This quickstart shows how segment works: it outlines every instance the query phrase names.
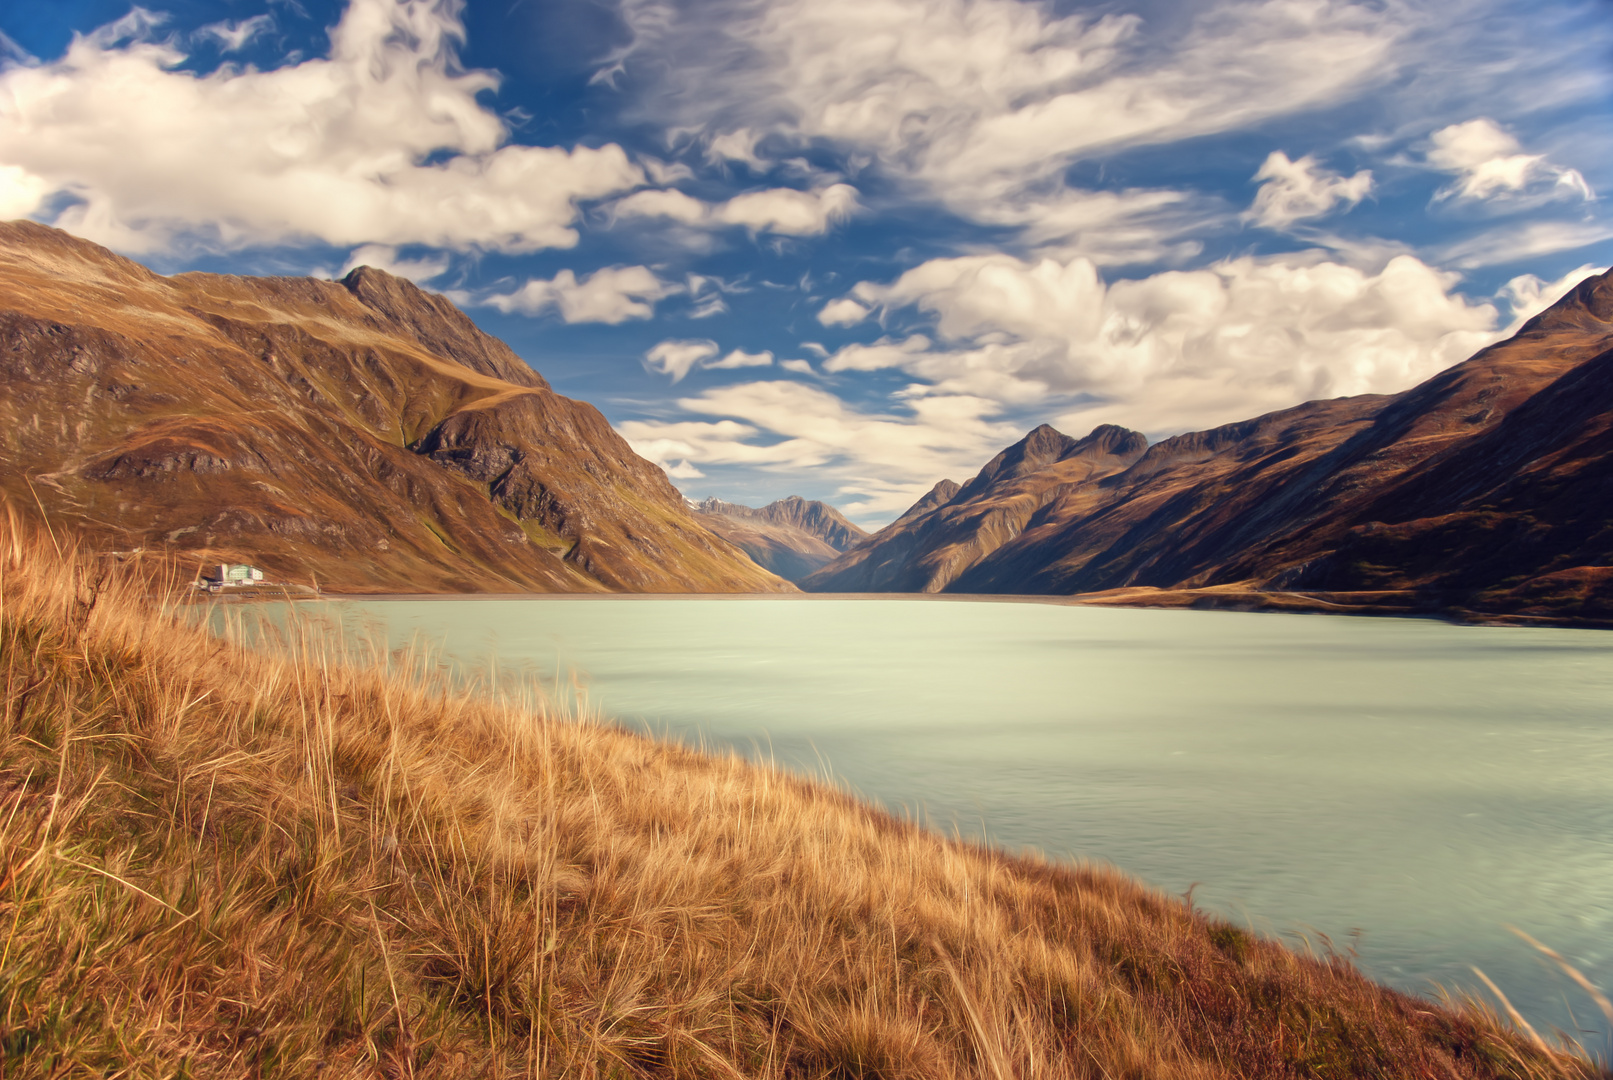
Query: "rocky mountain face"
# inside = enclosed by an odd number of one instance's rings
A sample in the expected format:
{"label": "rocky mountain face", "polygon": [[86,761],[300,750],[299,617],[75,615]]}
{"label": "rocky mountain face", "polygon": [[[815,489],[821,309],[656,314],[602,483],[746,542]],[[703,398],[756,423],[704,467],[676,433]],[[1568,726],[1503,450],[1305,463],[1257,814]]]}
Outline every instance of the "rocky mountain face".
{"label": "rocky mountain face", "polygon": [[[859,579],[875,588],[994,593],[1090,594],[1112,602],[1307,607],[1320,610],[1425,611],[1474,616],[1589,621],[1613,619],[1613,275],[1589,279],[1514,335],[1402,394],[1316,401],[1248,421],[1164,440],[1117,469],[1065,484],[1044,481],[1047,494],[1017,530],[981,557],[956,557],[969,538],[941,532],[938,524],[1059,464],[1034,465],[1048,450],[1019,452],[1019,474],[1000,480],[1013,447],[942,507],[890,527],[806,580],[806,588],[838,590]],[[1042,433],[1043,448],[1057,446],[1056,433]]]}
{"label": "rocky mountain face", "polygon": [[696,513],[707,528],[744,550],[757,564],[789,580],[796,582],[866,538],[868,534],[826,503],[791,496],[758,509],[708,498],[696,505]]}
{"label": "rocky mountain face", "polygon": [[1143,435],[1108,424],[1077,441],[1044,424],[998,455],[961,488],[945,480],[888,527],[800,582],[808,590],[830,592],[941,592],[1023,532],[1040,511],[1067,490],[1123,470],[1143,454],[1147,445]]}
{"label": "rocky mountain face", "polygon": [[943,479],[935,484],[929,492],[900,515],[892,525],[898,525],[914,520],[947,503],[956,495],[962,486],[949,479]]}
{"label": "rocky mountain face", "polygon": [[165,278],[98,246],[28,221],[0,225],[0,490],[15,510],[80,534],[94,547],[177,551],[205,562],[253,561],[275,577],[349,591],[747,591],[791,588],[702,527],[660,468],[636,456],[594,407],[562,397],[504,344],[483,333],[447,300],[372,268],[359,268],[342,281],[187,274]]}

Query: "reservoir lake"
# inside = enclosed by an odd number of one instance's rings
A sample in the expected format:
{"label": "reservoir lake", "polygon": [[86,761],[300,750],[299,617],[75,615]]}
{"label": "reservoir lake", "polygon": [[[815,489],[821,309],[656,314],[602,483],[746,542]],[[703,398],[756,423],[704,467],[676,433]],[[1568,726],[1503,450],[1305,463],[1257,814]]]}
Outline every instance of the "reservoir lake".
{"label": "reservoir lake", "polygon": [[1457,626],[1434,620],[1114,608],[937,598],[550,597],[338,600],[297,607],[398,646],[416,638],[454,665],[523,671],[630,729],[759,758],[831,780],[892,810],[1006,849],[1034,849],[1052,858],[1107,861],[1163,890],[1291,944],[1350,951],[1369,976],[1411,992],[1475,991],[1480,967],[1536,1026],[1569,1030],[1600,1056],[1612,1050],[1607,1023],[1587,996],[1507,928],[1513,925],[1556,949],[1603,990],[1613,989],[1613,633],[1591,630]]}

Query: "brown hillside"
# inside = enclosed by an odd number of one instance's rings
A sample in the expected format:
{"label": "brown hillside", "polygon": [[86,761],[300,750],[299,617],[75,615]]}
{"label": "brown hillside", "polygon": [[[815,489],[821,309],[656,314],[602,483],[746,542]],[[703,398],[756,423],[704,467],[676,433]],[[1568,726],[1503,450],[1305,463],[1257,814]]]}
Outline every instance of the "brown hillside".
{"label": "brown hillside", "polygon": [[1105,425],[1078,442],[1044,424],[988,462],[982,471],[941,503],[940,498],[950,481],[943,481],[904,515],[864,543],[802,581],[803,588],[825,592],[937,592],[947,588],[962,574],[1018,535],[1039,510],[1067,489],[1118,472],[1136,460],[1147,446],[1140,433]]}
{"label": "brown hillside", "polygon": [[704,526],[744,550],[758,564],[790,581],[798,581],[837,557],[840,553],[866,539],[868,534],[826,503],[791,496],[757,509],[712,498],[703,499],[695,508]]}
{"label": "brown hillside", "polygon": [[1525,1038],[1474,1005],[1445,1006],[1370,984],[1341,957],[1303,957],[1102,867],[1050,863],[946,839],[826,788],[733,758],[707,756],[574,717],[450,689],[413,657],[396,673],[333,663],[329,648],[301,649],[305,663],[233,648],[152,608],[140,583],[107,576],[107,560],[62,561],[50,546],[0,532],[0,924],[6,925],[0,1067],[7,1080],[92,1077],[329,1078],[598,1077],[709,1080],[1206,1080],[1383,1077],[1449,1080],[1606,1078],[1580,1055]]}
{"label": "brown hillside", "polygon": [[[1123,468],[1068,483],[1059,483],[1058,460],[1002,478],[988,469],[940,510],[888,531],[803,582],[808,588],[1046,594],[1100,594],[1109,601],[1392,611],[1438,611],[1477,616],[1613,621],[1613,303],[1613,276],[1587,280],[1511,338],[1401,394],[1316,401],[1258,418],[1164,440]],[[988,552],[964,549],[971,537],[940,533],[939,524],[1022,491],[1028,482],[1046,493]],[[875,564],[872,555],[899,540],[910,545],[895,559]],[[849,571],[861,562],[880,566],[864,585]]]}
{"label": "brown hillside", "polygon": [[543,378],[444,299],[379,271],[360,267],[341,282],[186,273],[167,279],[95,245],[28,221],[0,225],[0,485],[13,503],[104,548],[186,551],[197,559],[258,562],[274,577],[352,591],[746,591],[790,588],[701,527],[661,470],[636,456],[593,407],[554,394]]}

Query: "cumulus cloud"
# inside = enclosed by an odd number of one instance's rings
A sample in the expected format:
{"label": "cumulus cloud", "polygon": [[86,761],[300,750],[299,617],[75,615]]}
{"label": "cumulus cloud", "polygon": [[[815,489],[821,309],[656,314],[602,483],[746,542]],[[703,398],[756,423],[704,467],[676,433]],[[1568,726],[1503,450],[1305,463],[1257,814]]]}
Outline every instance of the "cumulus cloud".
{"label": "cumulus cloud", "polygon": [[855,300],[848,298],[842,298],[830,302],[818,313],[817,318],[820,323],[827,326],[847,326],[856,324],[866,318],[869,313],[869,309]]}
{"label": "cumulus cloud", "polygon": [[1319,166],[1314,157],[1307,156],[1293,162],[1282,151],[1273,151],[1253,178],[1262,184],[1246,216],[1260,226],[1281,231],[1302,220],[1326,216],[1341,204],[1353,207],[1373,191],[1373,178],[1370,170],[1362,170],[1347,178]]}
{"label": "cumulus cloud", "polygon": [[35,211],[44,201],[51,190],[51,184],[40,177],[31,174],[19,166],[11,165],[0,165],[0,220],[10,220],[23,217]]}
{"label": "cumulus cloud", "polygon": [[682,460],[715,465],[740,465],[784,473],[810,468],[838,480],[842,494],[853,500],[842,507],[854,515],[893,515],[908,506],[942,475],[971,472],[1000,448],[1023,433],[1012,424],[993,419],[999,407],[988,400],[959,397],[926,397],[907,404],[899,412],[875,413],[861,411],[822,389],[791,381],[762,381],[715,388],[677,403],[687,411],[714,419],[670,422],[635,420],[618,425],[637,453],[659,463]]}
{"label": "cumulus cloud", "polygon": [[630,320],[651,318],[655,302],[681,289],[660,280],[645,266],[615,266],[601,269],[579,280],[571,269],[562,270],[552,279],[531,279],[513,293],[490,295],[480,302],[507,313],[515,311],[534,316],[556,311],[568,323],[593,323],[618,324]]}
{"label": "cumulus cloud", "polygon": [[712,228],[743,227],[754,233],[770,232],[783,235],[802,236],[822,234],[834,224],[850,216],[858,207],[857,190],[849,184],[838,183],[812,191],[778,188],[742,193],[723,203],[707,203],[675,190],[643,191],[633,193],[615,203],[613,209],[617,218],[662,218],[693,226]]}
{"label": "cumulus cloud", "polygon": [[1491,119],[1482,117],[1439,129],[1432,134],[1426,160],[1437,169],[1455,174],[1457,178],[1440,193],[1440,197],[1479,200],[1525,196],[1590,200],[1595,195],[1579,171],[1555,165],[1539,154],[1525,154],[1516,138]]}
{"label": "cumulus cloud", "polygon": [[1084,399],[1083,422],[1115,421],[1156,433],[1212,425],[1314,398],[1405,389],[1496,339],[1497,308],[1471,302],[1453,291],[1458,279],[1407,255],[1396,256],[1375,274],[1310,253],[1259,259],[1245,256],[1193,271],[1173,271],[1107,285],[1088,260],[1026,262],[1002,254],[931,260],[887,285],[864,283],[855,290],[859,300],[891,310],[911,306],[932,316],[940,345],[921,335],[848,347],[825,362],[826,371],[897,367],[923,380],[912,393],[986,394],[999,401],[1032,401],[1045,394]]}
{"label": "cumulus cloud", "polygon": [[[0,164],[9,170],[0,188],[13,213],[38,213],[53,194],[72,201],[55,224],[129,252],[152,251],[187,236],[225,247],[315,239],[336,245],[409,244],[519,252],[575,245],[578,204],[639,187],[645,176],[619,146],[563,148],[509,145],[504,122],[476,99],[497,84],[490,73],[458,71],[454,49],[464,33],[451,0],[352,0],[331,35],[330,55],[270,70],[225,66],[203,76],[179,68],[186,58],[174,42],[152,40],[153,19],[140,9],[92,34],[77,37],[57,61],[0,69]],[[228,48],[251,33],[247,23],[221,30]]]}
{"label": "cumulus cloud", "polygon": [[685,459],[663,466],[664,470],[671,479],[694,479],[703,478],[706,474]]}
{"label": "cumulus cloud", "polygon": [[1533,274],[1520,275],[1509,280],[1498,292],[1497,297],[1507,303],[1511,310],[1512,320],[1505,333],[1512,334],[1530,319],[1544,311],[1582,281],[1604,272],[1608,268],[1585,264],[1550,282],[1545,281]]}
{"label": "cumulus cloud", "polygon": [[382,245],[364,245],[353,251],[341,270],[343,276],[358,266],[369,266],[420,284],[442,275],[449,268],[449,260],[445,257],[429,257],[413,260],[400,258],[397,247]]}

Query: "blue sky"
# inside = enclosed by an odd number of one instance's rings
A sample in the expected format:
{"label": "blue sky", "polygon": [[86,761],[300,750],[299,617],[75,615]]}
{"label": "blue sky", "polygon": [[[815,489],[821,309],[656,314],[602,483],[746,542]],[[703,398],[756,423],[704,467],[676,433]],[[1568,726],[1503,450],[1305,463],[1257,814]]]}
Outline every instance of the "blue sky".
{"label": "blue sky", "polygon": [[0,21],[0,216],[49,221],[162,269],[337,275],[361,261],[405,274],[452,297],[569,395],[590,401],[688,494],[757,504],[793,493],[831,501],[868,526],[887,521],[943,476],[961,480],[1030,427],[1046,421],[1075,436],[1108,421],[1161,438],[1325,396],[1403,390],[1494,340],[1613,257],[1613,6],[1603,2],[1244,0],[1083,4],[977,0],[174,0],[141,8],[96,0],[6,6]]}

